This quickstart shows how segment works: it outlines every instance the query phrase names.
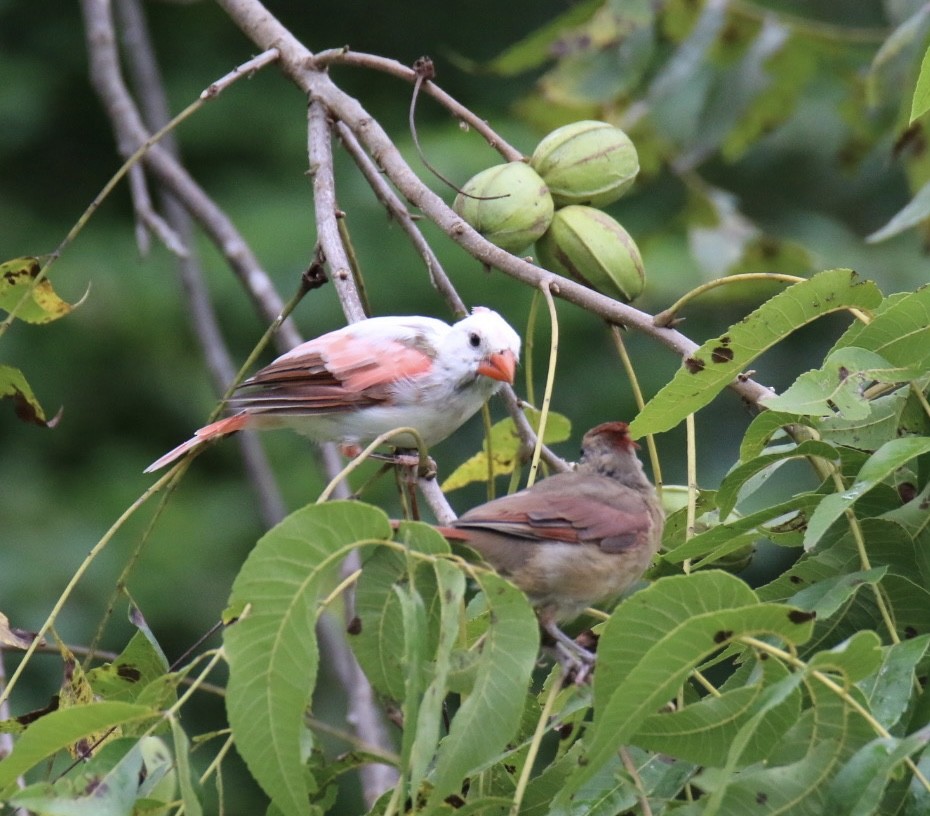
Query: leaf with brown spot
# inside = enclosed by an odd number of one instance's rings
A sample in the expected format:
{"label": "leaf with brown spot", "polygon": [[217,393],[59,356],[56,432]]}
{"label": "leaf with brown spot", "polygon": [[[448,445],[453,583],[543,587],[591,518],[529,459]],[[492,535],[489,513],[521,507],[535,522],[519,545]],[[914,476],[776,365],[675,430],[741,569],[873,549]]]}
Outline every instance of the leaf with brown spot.
{"label": "leaf with brown spot", "polygon": [[[742,372],[750,368],[754,360],[797,329],[826,314],[849,308],[874,309],[882,302],[882,294],[874,283],[862,280],[850,269],[834,269],[822,272],[775,295],[746,317],[729,327],[724,334],[730,341],[727,345],[733,356],[727,362],[716,362],[697,371],[686,364],[646,405],[630,425],[630,433],[633,438],[669,430],[688,416],[708,404]],[[712,356],[713,350],[724,345],[720,337],[710,339],[693,353],[689,359],[705,361]]]}
{"label": "leaf with brown spot", "polygon": [[43,279],[36,282],[41,269],[40,261],[34,257],[20,257],[0,264],[0,308],[15,314],[15,317],[26,322],[37,324],[46,323],[63,317],[71,312],[75,306],[61,299],[55,292],[50,281]]}
{"label": "leaf with brown spot", "polygon": [[8,617],[0,612],[0,647],[6,648],[23,649],[27,649],[32,643],[36,636],[35,633],[16,628],[10,626]]}
{"label": "leaf with brown spot", "polygon": [[0,398],[12,398],[15,414],[23,421],[50,428],[54,427],[60,419],[61,411],[50,420],[46,420],[46,415],[21,371],[11,366],[0,365]]}

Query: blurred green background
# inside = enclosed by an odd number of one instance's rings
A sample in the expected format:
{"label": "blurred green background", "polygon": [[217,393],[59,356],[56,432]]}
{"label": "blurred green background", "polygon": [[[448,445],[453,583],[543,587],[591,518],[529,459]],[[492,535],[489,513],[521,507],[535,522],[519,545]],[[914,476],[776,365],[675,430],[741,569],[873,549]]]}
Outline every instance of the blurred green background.
{"label": "blurred green background", "polygon": [[[200,426],[215,402],[189,323],[172,256],[156,242],[144,258],[135,244],[129,196],[120,185],[57,264],[52,275],[56,290],[69,300],[87,299],[70,317],[45,326],[18,324],[0,340],[0,361],[21,368],[48,413],[64,408],[59,426],[49,431],[17,422],[9,405],[0,402],[0,608],[15,626],[37,630],[72,573],[121,512],[154,481],[142,468]],[[907,18],[908,2],[740,3],[764,16],[770,10],[871,36],[834,46],[845,74],[815,71],[775,125],[736,157],[713,147],[700,163],[701,183],[732,192],[741,212],[774,240],[803,248],[810,270],[849,265],[890,293],[926,283],[927,266],[920,235],[913,231],[874,246],[864,241],[910,199],[905,163],[893,148],[901,133],[899,109],[913,84],[884,85],[877,106],[851,94],[896,24]],[[89,85],[81,15],[77,3],[0,0],[0,259],[51,252],[119,164],[107,121]],[[482,65],[570,7],[565,1],[449,4],[413,0],[379,3],[329,0],[311,3],[271,3],[270,8],[313,50],[348,45],[410,63],[424,53],[435,59],[439,83],[527,154],[563,110],[545,95],[551,62],[509,76],[467,69],[470,60]],[[286,299],[311,259],[315,237],[307,168],[305,102],[273,66],[231,88],[181,127],[177,134],[186,166],[236,223]],[[129,581],[129,590],[173,660],[218,618],[239,565],[263,529],[233,440],[199,457],[155,528]],[[697,284],[724,272],[725,229],[698,244],[699,212],[688,172],[657,159],[628,196],[609,209],[640,243],[649,280],[639,308],[656,312]],[[337,150],[337,188],[376,313],[449,315],[416,255],[344,155]],[[605,326],[573,305],[560,304],[561,345],[553,409],[572,419],[572,440],[557,449],[573,459],[582,431],[599,421],[632,416],[635,406]],[[174,112],[256,50],[211,2],[145,4]],[[151,518],[154,501],[118,535],[81,583],[57,625],[67,642],[88,643],[120,572]],[[495,307],[523,332],[533,294],[496,271],[485,270],[428,226],[424,230],[467,304]],[[476,134],[465,132],[435,102],[422,97],[418,112],[421,141],[432,163],[459,183],[499,159]],[[406,124],[410,87],[396,80],[353,68],[333,68],[333,78],[378,118],[431,187],[444,190],[415,157]],[[219,319],[237,365],[244,360],[265,329],[212,245],[198,240]],[[732,462],[748,416],[735,397],[725,395],[698,417],[700,482],[712,488]],[[835,316],[806,329],[759,361],[757,379],[780,389],[818,361],[849,319]],[[262,436],[289,510],[313,499],[323,483],[310,443],[284,432]],[[699,342],[742,316],[779,287],[758,284],[697,301],[681,330]],[[673,374],[679,361],[646,337],[626,338],[647,397]],[[303,335],[312,336],[344,323],[331,286],[309,294],[295,315]],[[60,683],[55,657],[39,657],[14,702],[14,714],[44,704]],[[446,475],[481,445],[477,418],[433,452]],[[666,483],[684,482],[683,433],[679,428],[658,441]],[[548,354],[548,321],[541,311],[534,360],[537,394],[541,394]],[[699,141],[706,123],[683,107],[680,133],[670,132],[679,146]],[[122,604],[102,646],[118,651],[127,636]],[[397,513],[393,485],[384,479],[365,497]],[[611,102],[579,100],[579,114],[597,108],[606,116],[631,100],[624,92]],[[460,511],[484,498],[477,485],[449,497]],[[217,728],[219,703],[207,702],[203,721]],[[656,44],[655,61],[674,52],[670,38]],[[669,134],[643,132],[643,142],[647,148]],[[699,4],[675,3],[689,22]],[[234,812],[253,812],[244,797]]]}

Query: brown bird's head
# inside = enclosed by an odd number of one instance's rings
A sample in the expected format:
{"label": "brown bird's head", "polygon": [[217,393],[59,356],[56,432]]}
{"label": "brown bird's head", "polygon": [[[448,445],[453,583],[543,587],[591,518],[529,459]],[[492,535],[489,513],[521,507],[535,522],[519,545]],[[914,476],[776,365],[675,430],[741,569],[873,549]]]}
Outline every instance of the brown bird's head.
{"label": "brown bird's head", "polygon": [[579,461],[579,470],[594,472],[635,488],[651,487],[644,473],[636,452],[640,447],[629,435],[627,422],[613,421],[600,424],[587,432],[582,440],[581,457]]}

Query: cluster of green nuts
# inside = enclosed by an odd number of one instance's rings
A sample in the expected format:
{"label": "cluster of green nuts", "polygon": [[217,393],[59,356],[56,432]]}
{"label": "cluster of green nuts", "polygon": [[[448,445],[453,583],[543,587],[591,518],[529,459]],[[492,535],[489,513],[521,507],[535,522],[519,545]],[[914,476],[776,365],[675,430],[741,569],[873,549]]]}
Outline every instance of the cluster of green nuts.
{"label": "cluster of green nuts", "polygon": [[642,259],[634,240],[617,221],[599,208],[615,202],[630,188],[640,167],[635,146],[621,129],[602,121],[580,121],[556,129],[539,142],[528,163],[516,161],[491,167],[470,178],[454,201],[454,210],[489,241],[511,253],[521,253],[535,241],[538,263],[552,272],[571,277],[607,295],[628,303],[641,293],[645,280]]}

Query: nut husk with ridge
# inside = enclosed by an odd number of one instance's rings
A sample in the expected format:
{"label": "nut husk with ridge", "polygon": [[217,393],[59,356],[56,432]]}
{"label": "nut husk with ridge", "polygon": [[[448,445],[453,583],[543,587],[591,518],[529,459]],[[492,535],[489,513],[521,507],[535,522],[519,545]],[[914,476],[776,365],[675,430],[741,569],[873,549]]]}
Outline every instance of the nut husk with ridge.
{"label": "nut husk with ridge", "polygon": [[536,243],[537,259],[540,265],[552,272],[571,277],[597,291],[625,302],[630,302],[642,292],[645,282],[644,266],[636,243],[624,228],[612,217],[597,208],[579,205],[570,205],[556,211],[549,229]]}
{"label": "nut husk with ridge", "polygon": [[543,138],[533,153],[529,163],[546,183],[557,207],[573,204],[580,204],[603,207],[619,199],[631,186],[639,170],[639,161],[635,146],[624,131],[606,122],[591,120],[584,120],[560,127]]}
{"label": "nut husk with ridge", "polygon": [[453,204],[454,211],[493,244],[512,253],[522,252],[545,232],[549,226],[554,212],[553,200],[544,182],[530,166],[522,162],[511,162],[493,166],[473,176],[463,187]]}

